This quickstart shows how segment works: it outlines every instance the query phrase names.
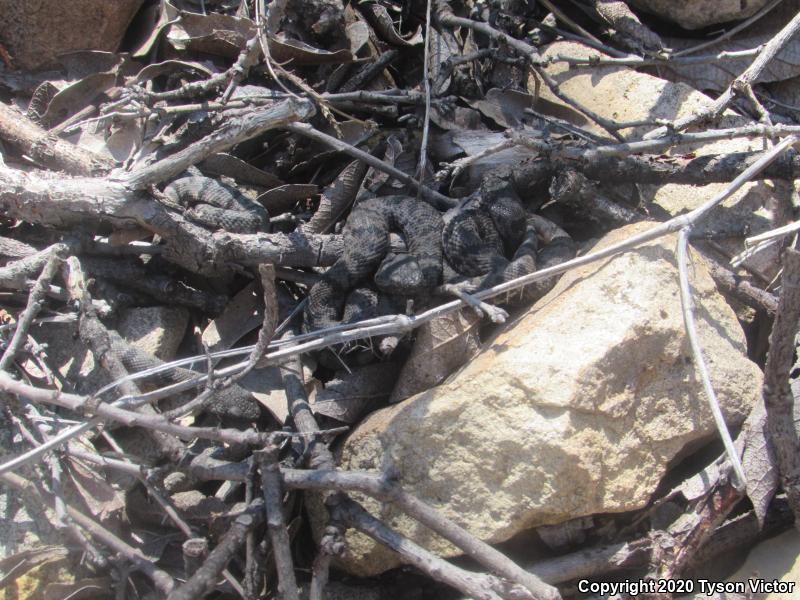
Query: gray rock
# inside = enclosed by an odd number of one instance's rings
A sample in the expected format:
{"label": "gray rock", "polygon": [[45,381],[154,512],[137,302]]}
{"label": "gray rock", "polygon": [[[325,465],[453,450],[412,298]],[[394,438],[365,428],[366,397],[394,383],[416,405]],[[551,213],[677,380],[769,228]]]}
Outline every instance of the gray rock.
{"label": "gray rock", "polygon": [[[342,468],[386,472],[397,476],[402,486],[487,542],[498,543],[535,526],[559,523],[587,515],[631,511],[645,506],[671,462],[693,444],[717,435],[690,353],[681,312],[673,236],[566,274],[554,290],[492,341],[466,367],[442,385],[370,415],[345,441],[341,459]],[[692,279],[700,339],[722,409],[729,423],[740,424],[760,394],[761,371],[746,358],[744,336],[733,312],[718,293],[701,258],[694,255]],[[354,574],[373,575],[398,565],[396,557],[359,533],[348,534],[350,554],[342,566]],[[457,550],[391,506],[359,497],[377,517],[434,552],[455,555]],[[614,244],[654,224],[642,223],[611,232],[598,246]]]}
{"label": "gray rock", "polygon": [[699,29],[710,25],[748,18],[769,2],[769,0],[632,0],[628,3],[636,8],[640,8],[674,22],[687,29]]}
{"label": "gray rock", "polygon": [[12,0],[0,0],[0,37],[10,52],[18,68],[27,69],[45,68],[54,65],[58,56],[80,50],[93,50],[116,51],[129,23],[145,0],[123,0],[111,3],[104,0],[74,0],[70,3],[57,0],[40,0],[33,5]]}

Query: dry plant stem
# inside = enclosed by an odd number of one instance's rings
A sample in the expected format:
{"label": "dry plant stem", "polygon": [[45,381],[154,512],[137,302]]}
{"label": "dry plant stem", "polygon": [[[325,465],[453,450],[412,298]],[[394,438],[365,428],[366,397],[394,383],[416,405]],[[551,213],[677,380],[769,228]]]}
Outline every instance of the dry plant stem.
{"label": "dry plant stem", "polygon": [[157,415],[144,415],[103,403],[97,403],[96,399],[32,387],[14,380],[4,373],[0,373],[0,390],[19,395],[33,402],[58,406],[80,413],[96,414],[100,418],[112,420],[131,427],[140,427],[165,433],[184,440],[206,439],[229,444],[245,444],[255,446],[262,446],[270,434],[258,432],[252,429],[242,431],[234,429],[207,427],[190,427],[174,424]]}
{"label": "dry plant stem", "polygon": [[24,465],[37,460],[47,452],[57,447],[71,439],[80,435],[88,431],[98,424],[99,420],[94,419],[82,424],[66,429],[62,432],[36,447],[0,465],[0,475],[17,469]]}
{"label": "dry plant stem", "polygon": [[[332,264],[341,250],[341,239],[337,236],[311,236],[299,234],[247,234],[211,233],[186,221],[152,200],[138,195],[119,183],[108,179],[61,178],[0,168],[0,206],[12,217],[33,223],[63,228],[79,224],[106,222],[122,228],[142,226],[162,236],[169,243],[164,252],[166,258],[197,272],[205,272],[216,264],[228,261],[249,264],[271,262],[277,265],[315,266]],[[632,144],[608,146],[591,150],[538,143],[530,145],[551,159],[541,158],[536,171],[546,177],[562,159],[591,179],[606,178],[613,172],[620,180],[643,183],[679,182],[684,183],[704,183],[712,181],[728,181],[760,155],[755,153],[739,153],[725,157],[713,156],[690,159],[670,157],[671,164],[648,157],[632,157],[603,160],[604,155],[618,155],[641,150]],[[47,257],[45,251],[0,268],[0,286],[21,289],[27,280],[39,272]],[[795,179],[800,171],[800,161],[796,155],[764,171],[764,178]],[[747,129],[754,136],[768,129],[757,126]],[[739,130],[724,130],[719,137],[735,136]],[[657,140],[655,149],[669,146],[672,142]],[[775,127],[771,133],[785,131],[780,127]],[[685,138],[673,138],[677,143]]]}
{"label": "dry plant stem", "polygon": [[[425,110],[423,120],[423,129],[420,150],[420,155],[417,173],[420,181],[424,181],[427,164],[427,152],[430,121],[431,100],[430,61],[431,27],[431,17],[433,0],[427,0],[426,9],[425,38],[424,43],[425,43],[423,60],[423,77],[425,100]],[[417,189],[418,197],[421,191]]]}
{"label": "dry plant stem", "polygon": [[752,308],[765,311],[768,315],[773,315],[777,312],[778,300],[774,295],[741,278],[735,273],[708,255],[708,253],[703,254],[708,265],[710,273],[716,284],[724,294],[731,295],[744,304]]}
{"label": "dry plant stem", "polygon": [[786,236],[797,232],[800,228],[800,221],[795,221],[785,225],[754,236],[749,237],[745,239],[745,246],[749,247],[760,243],[769,240],[782,238]]}
{"label": "dry plant stem", "polygon": [[65,245],[59,244],[50,248],[50,256],[29,295],[26,307],[18,319],[17,326],[13,335],[5,351],[0,359],[0,371],[7,371],[27,336],[28,331],[34,319],[41,310],[45,295],[49,289],[50,283],[57,272],[63,256],[67,249]]}
{"label": "dry plant stem", "polygon": [[224,104],[228,100],[238,84],[245,78],[250,68],[256,64],[259,57],[258,39],[255,35],[246,44],[239,54],[235,63],[227,70],[202,80],[188,83],[176,89],[163,92],[155,92],[140,90],[148,101],[163,101],[202,95],[220,88],[224,85],[228,86],[222,97]]}
{"label": "dry plant stem", "polygon": [[167,600],[196,600],[203,597],[214,589],[220,576],[228,563],[245,542],[247,533],[261,523],[264,510],[263,503],[259,500],[250,505],[231,525],[227,532],[216,546],[209,554],[203,564],[184,584],[167,596]]}
{"label": "dry plant stem", "polygon": [[604,129],[614,138],[624,141],[617,131],[616,124],[595,113],[595,112],[563,94],[559,88],[558,84],[542,67],[545,63],[534,47],[496,29],[485,23],[455,16],[449,8],[445,6],[445,2],[440,2],[438,18],[443,25],[458,27],[467,27],[488,36],[492,39],[506,44],[518,52],[530,63],[531,67],[544,82],[552,93],[567,104],[571,106]]}
{"label": "dry plant stem", "polygon": [[261,358],[266,352],[275,333],[279,318],[275,267],[270,264],[260,264],[258,270],[263,290],[264,312],[261,327],[256,345],[250,355],[247,367],[238,375],[230,379],[230,383],[237,382],[253,369]]}
{"label": "dry plant stem", "polygon": [[661,564],[656,565],[657,574],[656,578],[672,579],[681,576],[685,569],[690,566],[699,549],[710,539],[713,533],[743,496],[743,492],[738,490],[729,483],[723,483],[714,487],[695,510],[685,515],[673,524],[665,535],[668,542],[658,544],[659,552],[652,558]]}
{"label": "dry plant stem", "polygon": [[[152,561],[137,549],[130,546],[90,518],[68,505],[66,511],[70,518],[94,538],[128,560],[139,570],[150,578],[163,595],[168,595],[174,587],[175,582],[167,573],[156,567]],[[0,474],[0,481],[32,497],[41,504],[45,499],[33,483],[13,473]]]}
{"label": "dry plant stem", "polygon": [[[256,544],[256,537],[255,532],[251,530],[247,534],[245,541],[245,561],[243,579],[245,592],[244,596],[245,600],[251,600],[258,597],[260,591],[263,587],[262,582],[264,578],[264,573],[263,562],[257,554],[260,551]],[[251,504],[255,498],[255,462],[251,457],[249,461],[249,467],[245,481],[245,493],[244,500],[247,505]]]}
{"label": "dry plant stem", "polygon": [[400,485],[376,474],[362,472],[322,471],[307,471],[282,469],[283,482],[290,488],[349,491],[357,491],[371,496],[379,500],[396,504],[401,510],[455,545],[494,573],[523,586],[537,598],[546,599],[553,599],[561,597],[556,589],[546,584],[537,577],[527,572],[501,553],[477,538],[455,523],[444,517],[429,505],[404,491]]}
{"label": "dry plant stem", "polygon": [[[594,578],[614,572],[642,569],[648,566],[655,548],[655,540],[650,536],[610,545],[587,549],[535,563],[527,568],[549,583],[556,584],[584,578]],[[702,567],[703,563],[731,550],[750,546],[758,539],[776,534],[791,526],[791,512],[783,499],[777,497],[762,529],[753,510],[726,522],[716,529],[708,541],[695,556],[696,562],[693,568]]]}
{"label": "dry plant stem", "polygon": [[[275,267],[270,264],[260,264],[258,268],[262,284],[265,307],[262,323],[257,342],[250,353],[247,364],[241,371],[221,380],[218,385],[208,385],[206,389],[194,399],[176,409],[162,413],[167,418],[172,420],[184,415],[196,413],[206,406],[218,391],[237,383],[255,368],[259,360],[265,353],[274,334],[278,319],[278,305],[275,284]],[[213,371],[212,365],[209,365],[209,373]]]}
{"label": "dry plant stem", "polygon": [[[206,542],[205,538],[197,538],[188,523],[183,519],[170,499],[166,497],[154,484],[143,476],[142,481],[151,497],[154,498],[161,508],[180,531],[187,537],[187,541],[198,540],[202,540]],[[242,586],[230,572],[230,571],[224,568],[221,574],[234,590],[244,599],[246,595]],[[185,551],[183,556],[186,557]],[[190,572],[194,573],[195,569]]]}
{"label": "dry plant stem", "polygon": [[775,56],[792,38],[800,29],[800,12],[790,22],[767,43],[756,58],[745,71],[736,78],[728,87],[713,103],[693,114],[675,121],[670,128],[660,128],[645,135],[643,139],[650,139],[662,136],[672,129],[680,131],[697,124],[716,117],[730,104],[736,94],[745,87],[751,85],[756,82],[767,65]]}
{"label": "dry plant stem", "polygon": [[[109,331],[99,319],[93,307],[81,263],[75,256],[67,258],[64,268],[64,277],[71,299],[79,301],[81,313],[78,324],[78,329],[81,340],[89,348],[101,367],[116,379],[127,377],[129,373],[113,350]],[[176,460],[182,455],[185,449],[179,440],[170,435],[155,431],[145,431],[144,435],[159,449],[163,457]],[[137,396],[140,392],[134,382],[128,382],[121,390],[126,395]],[[156,413],[150,404],[139,406],[137,411],[153,417]]]}
{"label": "dry plant stem", "polygon": [[701,378],[710,410],[713,416],[717,430],[723,442],[728,459],[732,465],[735,476],[734,486],[738,490],[744,490],[746,483],[746,478],[738,453],[735,448],[714,390],[700,344],[694,317],[694,306],[692,298],[688,272],[688,242],[691,226],[682,229],[679,233],[677,255],[680,286],[681,304],[685,327],[696,366]]}
{"label": "dry plant stem", "polygon": [[0,236],[0,256],[2,259],[15,260],[33,255],[37,252],[36,248],[23,242],[11,238]]}
{"label": "dry plant stem", "polygon": [[247,114],[229,120],[212,133],[183,150],[169,157],[150,165],[138,169],[122,177],[122,181],[131,189],[138,190],[173,178],[191,166],[216,153],[224,151],[240,143],[272,129],[285,127],[290,123],[311,118],[316,113],[313,104],[306,100],[290,98],[264,110],[255,110]]}
{"label": "dry plant stem", "polygon": [[[797,140],[791,135],[765,152],[722,191],[703,205],[684,215],[680,215],[623,241],[603,249],[486,289],[474,294],[475,298],[486,299],[521,288],[531,283],[613,256],[642,244],[676,232],[699,221],[706,213],[722,202],[762,171],[784,151]],[[396,315],[368,320],[344,326],[339,326],[298,337],[293,344],[284,344],[264,357],[269,363],[278,364],[288,358],[333,345],[375,336],[406,333],[436,318],[461,309],[465,304],[458,299],[438,306],[414,316]],[[205,377],[199,376],[196,380],[170,386],[168,393],[182,391],[203,383]],[[241,369],[247,363],[240,363],[218,370],[219,375],[229,375]],[[163,397],[160,393],[153,392],[147,395],[152,401]],[[253,347],[238,348],[238,353],[249,352]],[[108,391],[120,382],[116,382],[103,390]],[[188,363],[193,359],[185,359]]]}
{"label": "dry plant stem", "polygon": [[775,454],[782,484],[797,522],[800,522],[800,442],[794,420],[794,400],[789,381],[789,376],[794,357],[795,338],[800,320],[800,253],[793,249],[787,249],[784,254],[782,284],[778,309],[770,338],[769,351],[765,368],[763,395],[767,412],[767,423],[769,434],[769,442]]}
{"label": "dry plant stem", "polygon": [[557,6],[548,0],[540,0],[542,5],[552,12],[555,16],[563,22],[576,33],[596,43],[601,43],[600,40],[571,19]]}
{"label": "dry plant stem", "polygon": [[260,57],[260,47],[259,36],[257,34],[249,40],[237,59],[236,63],[229,68],[230,76],[230,81],[226,90],[222,96],[222,102],[227,103],[236,88],[248,75],[250,68],[256,65]]}
{"label": "dry plant stem", "polygon": [[[44,462],[50,472],[50,491],[52,496],[56,518],[55,526],[82,547],[86,552],[91,563],[103,568],[108,568],[108,562],[102,554],[72,521],[66,512],[67,503],[64,497],[64,490],[62,481],[63,471],[59,457],[50,455],[45,457]],[[48,439],[47,430],[37,417],[41,417],[41,413],[34,406],[27,404],[26,416],[36,428],[41,439],[45,441]],[[28,442],[38,445],[38,441],[29,437]]]}
{"label": "dry plant stem", "polygon": [[37,273],[41,272],[45,265],[51,258],[53,250],[53,246],[33,254],[19,259],[0,268],[0,288],[22,290],[26,289],[28,281],[35,277]]}
{"label": "dry plant stem", "polygon": [[291,123],[284,128],[319,142],[360,160],[380,171],[386,173],[415,190],[435,207],[444,210],[456,206],[455,200],[425,186],[415,179],[391,165],[352,145],[317,130],[305,123]]}
{"label": "dry plant stem", "polygon": [[[280,365],[280,371],[287,398],[289,411],[297,431],[309,434],[319,432],[319,427],[309,405],[303,382],[303,369],[298,355]],[[310,600],[322,600],[325,595],[324,591],[329,577],[330,555],[330,550],[325,544],[321,543],[314,564],[310,586],[311,592]],[[335,462],[332,454],[326,445],[321,440],[313,439],[308,449],[309,463],[312,467],[321,471],[332,471],[335,467]],[[329,495],[326,500],[332,501],[335,506],[344,500],[344,496],[340,494]],[[284,334],[283,339],[288,340],[294,336],[294,332],[290,330]]]}
{"label": "dry plant stem", "polygon": [[[392,62],[398,57],[399,53],[395,48],[382,53],[379,57],[343,84],[339,90],[339,93],[347,94],[355,91],[367,85],[376,77]],[[326,99],[324,94],[319,97]]]}
{"label": "dry plant stem", "polygon": [[0,102],[0,138],[4,139],[37,162],[57,170],[61,170],[74,175],[93,175],[111,170],[114,165],[113,161],[58,138],[31,121],[24,115]]}
{"label": "dry plant stem", "polygon": [[535,598],[529,594],[521,595],[499,594],[500,585],[498,581],[487,575],[468,572],[451,564],[400,535],[369,514],[361,505],[346,497],[336,506],[334,514],[347,525],[356,529],[380,542],[397,553],[403,561],[419,569],[437,580],[445,583],[476,600],[500,600],[504,598]]}
{"label": "dry plant stem", "polygon": [[728,30],[719,36],[713,39],[708,41],[672,54],[669,58],[677,58],[700,51],[718,44],[726,39],[730,38],[759,20],[773,9],[779,5],[784,0],[774,0],[762,8],[756,13],[749,18]]}
{"label": "dry plant stem", "polygon": [[294,572],[294,565],[291,553],[291,544],[284,517],[283,498],[283,486],[278,461],[279,447],[273,442],[260,451],[255,453],[260,467],[263,494],[266,513],[267,526],[274,556],[278,578],[278,596],[284,600],[299,600],[297,583]]}
{"label": "dry plant stem", "polygon": [[623,66],[638,67],[661,66],[680,64],[701,64],[723,62],[733,59],[747,58],[758,54],[760,47],[737,51],[722,51],[712,55],[690,56],[678,58],[671,57],[657,58],[645,58],[637,56],[611,57],[596,55],[585,57],[556,54],[548,55],[544,60],[549,64],[562,62],[572,66],[590,67],[598,65],[609,66]]}
{"label": "dry plant stem", "polygon": [[309,600],[325,600],[325,588],[329,579],[330,566],[332,559],[330,553],[319,552],[315,558],[312,567],[312,579],[309,588]]}

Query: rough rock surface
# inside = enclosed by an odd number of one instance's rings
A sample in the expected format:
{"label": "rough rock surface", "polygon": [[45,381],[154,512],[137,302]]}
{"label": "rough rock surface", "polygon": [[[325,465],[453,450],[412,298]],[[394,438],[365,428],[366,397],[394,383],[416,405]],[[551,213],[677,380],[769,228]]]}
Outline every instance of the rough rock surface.
{"label": "rough rock surface", "polygon": [[630,4],[636,8],[640,8],[674,22],[687,29],[697,29],[719,23],[747,18],[768,3],[769,0],[631,0]]}
{"label": "rough rock surface", "polygon": [[[690,355],[681,313],[673,236],[566,274],[553,291],[485,347],[475,359],[443,385],[371,414],[346,440],[341,455],[342,468],[385,472],[396,475],[403,486],[486,541],[501,542],[524,530],[591,514],[635,510],[645,505],[671,461],[693,442],[714,435],[713,421]],[[745,357],[743,334],[733,312],[716,290],[700,257],[695,255],[692,277],[701,342],[724,413],[731,424],[741,423],[760,393],[761,371]],[[359,575],[374,575],[399,564],[390,553],[359,534],[349,534],[351,554],[342,566]],[[428,548],[450,555],[456,550],[391,507],[366,499],[367,507],[391,525]],[[599,245],[616,243],[653,224],[642,223],[611,232]]]}
{"label": "rough rock surface", "polygon": [[[548,72],[557,80],[562,93],[606,118],[621,122],[632,122],[657,119],[674,120],[694,113],[713,102],[709,97],[685,84],[672,82],[622,67],[568,68],[563,62],[548,67]],[[746,224],[752,236],[773,228],[770,207],[775,191],[771,182],[757,181],[746,184],[719,207],[710,212],[701,226],[709,225],[712,229],[735,231]],[[727,183],[712,183],[702,186],[686,184],[639,185],[641,200],[651,209],[673,216],[687,212],[709,200],[727,187]],[[694,153],[699,156],[718,153],[763,151],[762,141],[739,138],[708,143],[682,146],[676,150],[676,154]],[[769,281],[776,275],[775,266],[781,262],[776,249],[764,251],[746,261],[747,267],[759,272]],[[558,42],[549,46],[544,55],[548,57],[557,54],[572,56],[604,56],[599,52],[571,42]],[[729,112],[719,120],[719,128],[742,126],[753,121]],[[732,238],[720,240],[721,246],[733,256],[744,249],[742,239]],[[648,131],[651,127],[622,130],[623,135],[637,137]],[[543,86],[542,97],[554,103],[561,103]],[[586,126],[601,134],[602,130],[592,124]]]}
{"label": "rough rock surface", "polygon": [[104,0],[75,0],[68,2],[57,0],[40,0],[36,2],[20,2],[16,0],[0,0],[0,43],[4,44],[11,54],[15,67],[25,69],[45,68],[54,65],[58,56],[78,50],[95,50],[116,51],[128,26],[144,0],[126,0],[111,2]]}

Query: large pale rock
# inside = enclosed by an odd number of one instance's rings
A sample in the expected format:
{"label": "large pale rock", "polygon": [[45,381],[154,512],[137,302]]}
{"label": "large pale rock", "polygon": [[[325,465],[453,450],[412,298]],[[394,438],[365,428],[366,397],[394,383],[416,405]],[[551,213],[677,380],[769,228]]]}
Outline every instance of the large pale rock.
{"label": "large pale rock", "polygon": [[765,5],[770,0],[632,0],[628,3],[635,7],[641,8],[678,24],[687,29],[696,29],[719,23],[747,18]]}
{"label": "large pale rock", "polygon": [[[612,121],[621,122],[653,121],[657,119],[672,121],[695,113],[713,102],[709,97],[685,84],[668,81],[624,67],[569,68],[565,63],[556,63],[548,67],[548,71],[558,83],[561,92],[579,104]],[[776,189],[769,181],[756,181],[746,184],[706,217],[700,225],[719,230],[735,231],[746,224],[752,236],[773,228],[771,220],[771,202]],[[675,184],[639,186],[641,197],[651,208],[673,216],[687,212],[708,201],[726,188],[727,183],[712,183],[705,185]],[[698,156],[734,152],[763,151],[761,140],[738,138],[702,144],[680,146],[674,153],[681,154],[692,152]],[[760,253],[745,262],[747,267],[761,273],[765,279],[772,280],[779,262],[777,247]],[[603,55],[597,51],[573,42],[559,42],[549,46],[543,56],[561,55],[586,57]],[[753,122],[729,111],[719,121],[719,127],[737,127]],[[743,239],[733,237],[719,242],[733,256],[744,249]],[[622,131],[627,138],[636,139],[654,127],[642,127]],[[542,98],[557,104],[563,103],[542,86]],[[604,133],[599,127],[586,123],[585,127],[599,133]]]}
{"label": "large pale rock", "polygon": [[[693,442],[715,435],[713,421],[690,355],[681,313],[673,236],[566,274],[553,291],[485,347],[479,355],[446,383],[397,405],[373,413],[346,439],[340,460],[343,468],[396,474],[403,486],[487,542],[501,542],[524,530],[591,514],[636,510],[646,504],[672,460]],[[702,260],[695,256],[692,278],[701,342],[724,413],[731,424],[741,423],[759,394],[761,373],[745,356],[743,334],[733,312],[717,292]],[[343,567],[359,575],[372,575],[397,565],[395,557],[360,534],[350,535],[351,554]],[[457,553],[449,545],[390,506],[364,500],[370,511],[431,550],[449,555]],[[646,222],[611,232],[600,244],[608,246],[653,225]]]}
{"label": "large pale rock", "polygon": [[118,0],[112,3],[105,0],[73,0],[66,2],[59,0],[38,0],[34,2],[20,2],[16,0],[0,0],[0,41],[9,51],[16,67],[24,69],[35,69],[53,66],[60,55],[81,50],[95,50],[116,51],[128,26],[144,0]]}

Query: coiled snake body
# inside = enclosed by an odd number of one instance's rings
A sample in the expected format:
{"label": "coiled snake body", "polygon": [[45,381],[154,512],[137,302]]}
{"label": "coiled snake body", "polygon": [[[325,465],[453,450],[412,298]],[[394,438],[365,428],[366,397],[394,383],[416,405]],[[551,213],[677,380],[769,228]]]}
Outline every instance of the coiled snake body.
{"label": "coiled snake body", "polygon": [[[337,261],[309,291],[305,320],[306,329],[313,330],[333,326],[341,322],[349,294],[374,275],[375,285],[382,291],[392,294],[412,296],[431,290],[440,283],[442,270],[442,252],[440,240],[442,225],[441,215],[432,207],[411,197],[401,196],[389,196],[365,200],[353,209],[344,227],[344,253]],[[389,233],[397,230],[404,236],[409,254],[386,258],[389,248]],[[363,290],[357,294],[367,295]]]}
{"label": "coiled snake body", "polygon": [[[350,321],[357,312],[344,307],[364,300],[347,300],[356,288],[366,297],[362,287],[374,274],[374,283],[381,291],[400,296],[411,297],[434,291],[445,278],[467,292],[474,292],[533,272],[538,268],[555,265],[575,256],[575,245],[567,234],[540,217],[528,215],[518,198],[504,195],[486,204],[478,198],[468,201],[443,219],[437,211],[423,202],[403,195],[368,199],[353,209],[344,228],[344,254],[310,290],[305,315],[305,329],[314,330]],[[524,302],[538,299],[554,285],[555,278],[527,286],[521,295]],[[389,232],[398,230],[404,236],[409,254],[394,256],[389,253]],[[539,239],[546,244],[539,250]]]}
{"label": "coiled snake body", "polygon": [[254,233],[260,231],[267,231],[269,226],[269,216],[265,208],[257,202],[246,197],[233,187],[210,178],[199,176],[190,176],[175,180],[165,188],[164,194],[172,202],[186,207],[185,214],[187,218],[202,225],[217,229],[224,229],[232,233]]}

